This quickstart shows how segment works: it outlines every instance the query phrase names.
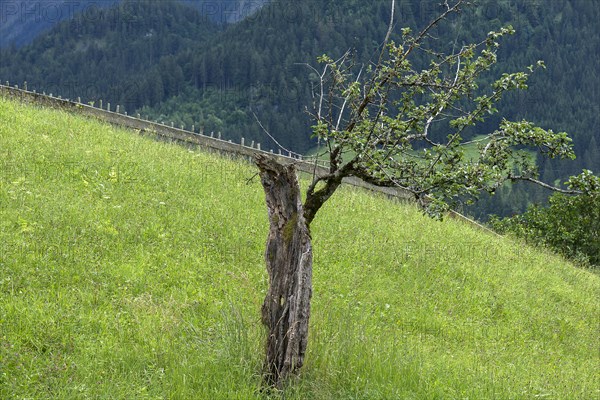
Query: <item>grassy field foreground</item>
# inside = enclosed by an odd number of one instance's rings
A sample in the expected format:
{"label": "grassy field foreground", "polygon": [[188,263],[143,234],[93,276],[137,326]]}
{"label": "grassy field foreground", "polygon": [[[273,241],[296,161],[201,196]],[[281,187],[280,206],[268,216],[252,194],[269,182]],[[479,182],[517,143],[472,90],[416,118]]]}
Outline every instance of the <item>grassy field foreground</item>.
{"label": "grassy field foreground", "polygon": [[[268,225],[262,190],[252,165],[148,139],[98,122],[0,99],[0,399],[260,399],[260,373],[264,333],[258,317],[268,280],[262,259]],[[574,267],[559,257],[478,231],[458,221],[436,222],[423,217],[417,209],[346,187],[318,214],[312,229],[315,250],[313,307],[307,364],[294,387],[273,397],[300,399],[590,399],[600,396],[599,316],[600,276]]]}

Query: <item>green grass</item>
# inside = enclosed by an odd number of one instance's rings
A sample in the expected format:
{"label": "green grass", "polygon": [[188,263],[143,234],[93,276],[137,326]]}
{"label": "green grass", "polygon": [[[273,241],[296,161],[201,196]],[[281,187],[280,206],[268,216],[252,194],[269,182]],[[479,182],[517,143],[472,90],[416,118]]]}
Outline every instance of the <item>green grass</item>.
{"label": "green grass", "polygon": [[[251,165],[219,156],[158,142],[98,122],[0,99],[0,399],[264,399],[259,390],[264,333],[258,316],[268,281],[262,258],[268,228],[262,188]],[[271,397],[290,399],[586,399],[599,396],[600,358],[598,351],[600,276],[575,267],[550,253],[486,234],[458,221],[435,222],[421,215],[416,208],[345,187],[322,210],[311,227],[314,241],[314,289],[309,348],[305,367],[292,388]]]}

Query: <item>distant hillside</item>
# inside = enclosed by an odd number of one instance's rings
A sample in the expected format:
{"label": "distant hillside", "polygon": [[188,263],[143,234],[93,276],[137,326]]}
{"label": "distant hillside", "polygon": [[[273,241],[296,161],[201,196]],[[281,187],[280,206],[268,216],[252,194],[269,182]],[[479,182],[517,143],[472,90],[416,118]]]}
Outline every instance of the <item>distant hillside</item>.
{"label": "distant hillside", "polygon": [[[259,388],[264,332],[260,323],[260,309],[267,283],[263,257],[268,225],[263,192],[254,167],[244,162],[160,142],[96,121],[0,98],[0,361],[0,398],[72,399],[81,398],[265,399]],[[286,393],[287,399],[516,398],[590,399],[597,397],[600,356],[597,350],[600,276],[577,268],[548,252],[486,234],[456,220],[437,222],[422,215],[415,207],[349,188],[342,188],[323,209],[311,227],[315,250],[313,306],[307,359],[302,375]]]}
{"label": "distant hillside", "polygon": [[62,21],[72,19],[77,13],[83,13],[91,20],[96,18],[100,9],[109,7],[121,0],[81,0],[73,1],[65,0],[53,1],[31,0],[0,0],[0,48],[12,45],[19,47],[31,43],[35,38],[49,30]]}
{"label": "distant hillside", "polygon": [[236,23],[252,15],[264,5],[272,0],[178,0],[199,10],[201,14],[207,17],[217,23]]}
{"label": "distant hillside", "polygon": [[[62,21],[71,19],[77,14],[84,14],[89,21],[94,21],[100,18],[100,9],[109,7],[124,0],[82,0],[72,1],[66,0],[54,1],[32,0],[0,0],[0,48],[12,45],[18,48],[30,43],[37,37],[46,32]],[[222,24],[238,22],[254,13],[270,0],[178,0],[181,2],[197,10],[213,22]]]}
{"label": "distant hillside", "polygon": [[[252,17],[227,27],[210,23],[194,12],[171,1],[140,0],[130,9],[106,14],[105,23],[99,24],[80,19],[78,23],[62,23],[42,38],[17,51],[0,52],[0,79],[15,82],[28,81],[31,87],[68,97],[80,96],[88,101],[104,100],[158,120],[199,127],[207,132],[220,131],[236,142],[241,136],[267,144],[268,139],[254,118],[254,113],[285,148],[307,153],[314,145],[310,130],[311,122],[305,111],[312,106],[315,77],[303,63],[315,64],[316,56],[327,53],[335,57],[350,49],[355,49],[357,62],[367,62],[376,52],[386,30],[389,17],[389,0],[367,2],[315,0],[311,1],[231,2],[216,8],[238,10],[242,16],[256,4],[262,6]],[[458,43],[480,39],[491,29],[511,23],[518,34],[504,41],[496,73],[520,70],[539,59],[545,60],[548,69],[533,76],[528,92],[508,96],[500,106],[500,114],[510,119],[528,118],[544,127],[567,132],[574,136],[577,160],[567,162],[539,160],[540,174],[545,181],[558,181],[585,168],[600,172],[600,80],[593,78],[600,75],[596,56],[600,51],[600,10],[593,1],[568,0],[547,2],[486,0],[446,24],[435,33],[441,43]],[[508,214],[520,211],[531,201],[542,201],[547,194],[542,191],[517,187],[501,189],[500,196],[483,201],[482,206],[469,211],[482,218],[491,211]],[[406,25],[419,29],[440,11],[437,0],[399,2],[397,30]],[[218,3],[194,3],[200,11]],[[498,119],[492,119],[480,129],[491,130]],[[511,197],[504,193],[511,190],[517,191]]]}
{"label": "distant hillside", "polygon": [[[30,45],[13,54],[9,51],[1,53],[0,70],[23,67],[23,74],[18,79],[28,80],[31,86],[68,98],[82,97],[87,100],[110,99],[115,104],[120,104],[131,113],[136,108],[129,105],[160,101],[166,93],[177,94],[185,84],[181,67],[175,63],[174,55],[210,40],[220,28],[197,11],[174,0],[121,2],[113,8],[98,10],[98,18],[92,22],[85,14],[79,14],[73,19],[59,24],[50,32],[38,38]],[[163,81],[161,75],[169,77]]]}

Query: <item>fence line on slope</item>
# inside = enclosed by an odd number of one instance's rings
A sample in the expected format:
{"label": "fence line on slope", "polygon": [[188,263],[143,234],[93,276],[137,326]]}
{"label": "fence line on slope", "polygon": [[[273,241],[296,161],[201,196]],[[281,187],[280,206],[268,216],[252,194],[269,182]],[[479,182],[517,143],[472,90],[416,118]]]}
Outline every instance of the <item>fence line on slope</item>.
{"label": "fence line on slope", "polygon": [[[307,174],[321,176],[328,173],[328,169],[319,163],[319,160],[301,157],[297,158],[291,154],[285,155],[280,149],[276,153],[271,150],[267,151],[261,148],[260,143],[255,144],[253,140],[250,146],[246,145],[244,138],[238,143],[223,139],[219,132],[216,137],[195,132],[194,126],[191,130],[186,130],[183,126],[178,128],[154,121],[144,119],[138,114],[134,116],[129,115],[125,112],[121,113],[119,104],[112,112],[110,102],[104,110],[101,99],[98,106],[82,103],[80,97],[75,101],[28,89],[26,81],[21,88],[17,85],[11,86],[7,81],[0,84],[0,95],[8,98],[17,99],[23,102],[40,105],[98,119],[116,126],[136,130],[142,135],[153,137],[157,139],[171,141],[231,155],[245,159],[251,159],[255,153],[269,154],[277,158],[280,162],[288,164],[293,163],[300,172]],[[347,177],[343,182],[349,185],[364,188],[403,201],[411,201],[415,199],[410,192],[401,188],[375,186],[354,177]],[[487,228],[473,220],[455,211],[450,211],[450,216],[467,222],[479,228],[492,232]]]}

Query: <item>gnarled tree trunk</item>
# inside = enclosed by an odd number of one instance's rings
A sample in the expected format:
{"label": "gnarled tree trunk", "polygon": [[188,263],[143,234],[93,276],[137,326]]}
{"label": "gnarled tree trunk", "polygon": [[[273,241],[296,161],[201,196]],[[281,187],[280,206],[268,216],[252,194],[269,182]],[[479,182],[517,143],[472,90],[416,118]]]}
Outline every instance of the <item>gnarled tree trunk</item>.
{"label": "gnarled tree trunk", "polygon": [[262,321],[268,330],[264,368],[265,383],[270,386],[280,387],[288,376],[296,372],[303,365],[308,336],[308,325],[310,313],[310,301],[312,293],[312,250],[310,233],[304,216],[299,185],[295,169],[292,165],[285,166],[264,155],[257,155],[255,159],[260,171],[261,181],[265,192],[270,226],[265,255],[266,265],[269,277],[269,288],[262,307]]}

